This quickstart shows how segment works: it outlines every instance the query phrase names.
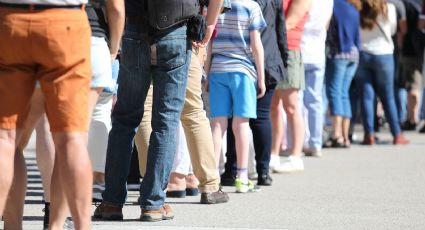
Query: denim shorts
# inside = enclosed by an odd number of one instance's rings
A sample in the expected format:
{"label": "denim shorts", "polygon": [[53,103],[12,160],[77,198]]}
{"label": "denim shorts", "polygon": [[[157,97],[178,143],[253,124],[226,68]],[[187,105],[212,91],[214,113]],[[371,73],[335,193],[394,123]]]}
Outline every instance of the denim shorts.
{"label": "denim shorts", "polygon": [[212,117],[230,117],[234,116],[246,118],[257,118],[256,110],[257,100],[256,81],[243,73],[237,72],[231,72],[229,73],[210,73],[208,77],[209,83],[210,112]]}
{"label": "denim shorts", "polygon": [[[91,36],[91,57],[92,77],[90,87],[93,88],[115,88],[114,82],[112,78],[112,69],[109,49],[106,40],[102,37],[95,37]],[[36,88],[39,89],[40,85],[38,81],[36,81]]]}
{"label": "denim shorts", "polygon": [[108,87],[113,87],[112,72],[112,67],[109,49],[106,40],[102,37],[95,37],[91,36],[91,53],[92,73],[91,88]]}

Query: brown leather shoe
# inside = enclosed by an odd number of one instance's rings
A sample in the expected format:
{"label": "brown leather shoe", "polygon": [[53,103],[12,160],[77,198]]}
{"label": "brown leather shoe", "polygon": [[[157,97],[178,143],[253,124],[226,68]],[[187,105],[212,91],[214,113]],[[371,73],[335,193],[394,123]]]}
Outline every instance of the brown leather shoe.
{"label": "brown leather shoe", "polygon": [[402,134],[397,135],[395,138],[394,136],[393,144],[396,145],[406,145],[410,143],[410,141],[405,138]]}
{"label": "brown leather shoe", "polygon": [[122,208],[109,205],[102,202],[95,210],[93,217],[94,218],[100,220],[116,221],[123,220],[123,217]]}
{"label": "brown leather shoe", "polygon": [[142,213],[140,219],[141,221],[154,222],[164,220],[169,220],[174,218],[174,214],[172,209],[171,208],[168,204],[164,204],[164,205],[161,209],[155,210],[143,210],[142,208]]}
{"label": "brown leather shoe", "polygon": [[364,137],[363,142],[362,140],[361,145],[374,145],[375,143],[375,138],[374,136],[369,134],[365,134]]}

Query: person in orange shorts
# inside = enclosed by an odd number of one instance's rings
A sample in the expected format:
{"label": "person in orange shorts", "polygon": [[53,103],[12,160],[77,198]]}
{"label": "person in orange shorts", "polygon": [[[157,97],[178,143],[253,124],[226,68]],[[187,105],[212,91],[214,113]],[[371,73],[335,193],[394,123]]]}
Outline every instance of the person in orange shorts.
{"label": "person in orange shorts", "polygon": [[36,80],[40,82],[42,91],[45,98],[45,108],[50,125],[57,154],[53,173],[51,195],[51,224],[50,229],[62,229],[67,211],[66,207],[68,203],[74,223],[76,229],[90,229],[92,172],[90,160],[87,152],[88,108],[91,74],[90,51],[90,29],[84,7],[88,0],[70,0],[66,1],[46,0],[23,0],[18,3],[11,0],[0,0],[0,130],[0,215],[8,216],[9,212],[5,208],[13,177],[24,171],[24,158],[15,157],[15,146],[19,141],[22,135],[22,129],[27,116]]}

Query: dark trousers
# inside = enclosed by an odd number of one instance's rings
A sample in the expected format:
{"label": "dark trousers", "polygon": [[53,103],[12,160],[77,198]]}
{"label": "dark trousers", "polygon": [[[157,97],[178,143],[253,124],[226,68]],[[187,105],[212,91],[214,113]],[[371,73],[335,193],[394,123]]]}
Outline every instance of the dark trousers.
{"label": "dark trousers", "polygon": [[[249,123],[253,134],[254,147],[255,151],[256,168],[259,175],[263,175],[268,174],[269,170],[270,155],[271,153],[272,136],[270,118],[270,110],[271,102],[274,91],[274,89],[268,89],[263,97],[257,100],[257,119],[250,119]],[[227,159],[225,166],[226,173],[231,173],[236,176],[237,171],[235,141],[232,129],[232,119],[229,119],[227,134],[227,151],[226,155]]]}

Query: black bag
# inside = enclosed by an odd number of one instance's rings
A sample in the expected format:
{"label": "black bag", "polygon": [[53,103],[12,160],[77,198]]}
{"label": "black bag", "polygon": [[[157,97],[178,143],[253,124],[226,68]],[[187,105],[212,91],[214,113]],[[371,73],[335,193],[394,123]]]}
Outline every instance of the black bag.
{"label": "black bag", "polygon": [[195,16],[199,13],[200,9],[200,5],[199,0],[148,0],[148,6],[149,22],[150,26],[157,30],[165,30],[185,22],[189,19]]}
{"label": "black bag", "polygon": [[202,41],[205,36],[207,23],[205,17],[199,14],[189,19],[187,25],[187,33],[188,39],[189,39],[196,42]]}
{"label": "black bag", "polygon": [[407,25],[407,32],[404,37],[402,50],[402,54],[406,56],[413,57],[417,57],[422,58],[425,47],[425,34],[419,30],[418,25],[419,17],[420,13],[418,9],[411,2],[404,0],[404,4],[406,9]]}

